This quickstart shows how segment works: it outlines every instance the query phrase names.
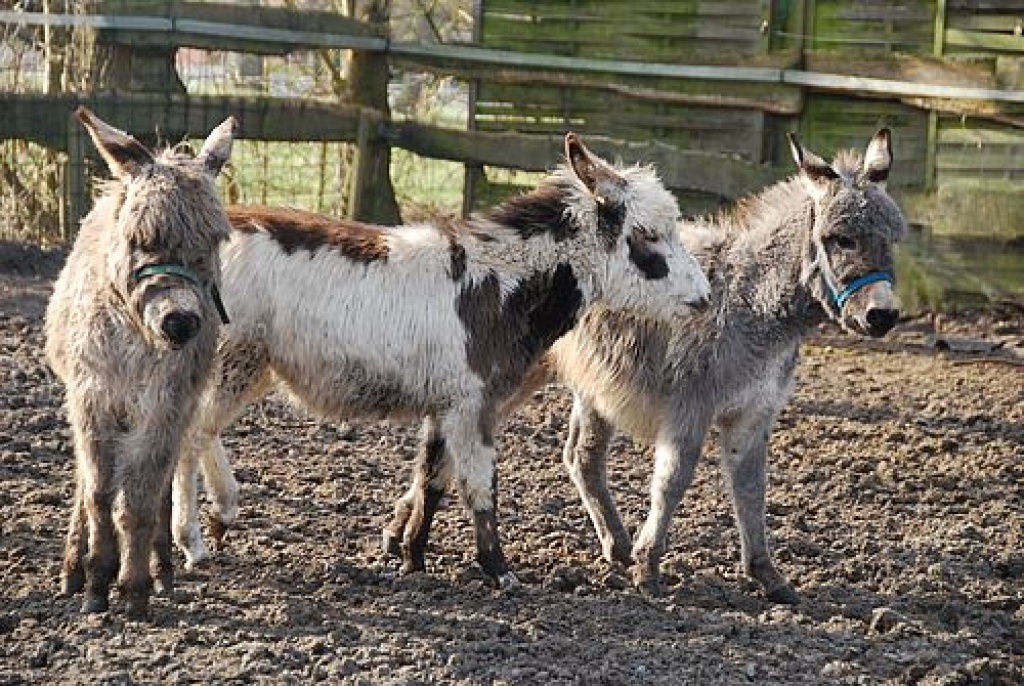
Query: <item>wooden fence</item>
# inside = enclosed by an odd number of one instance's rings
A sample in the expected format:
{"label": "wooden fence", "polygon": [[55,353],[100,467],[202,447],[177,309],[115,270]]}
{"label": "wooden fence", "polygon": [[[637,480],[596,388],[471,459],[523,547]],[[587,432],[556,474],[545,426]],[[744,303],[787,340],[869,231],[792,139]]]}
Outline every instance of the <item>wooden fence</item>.
{"label": "wooden fence", "polygon": [[1024,174],[1024,109],[1020,96],[1024,81],[1024,0],[956,0],[700,0],[480,0],[477,42],[498,48],[596,60],[642,60],[733,69],[709,69],[703,78],[653,75],[653,71],[544,79],[540,82],[503,75],[478,82],[473,124],[481,130],[520,129],[544,134],[570,127],[629,139],[652,137],[680,149],[724,153],[755,164],[786,165],[785,130],[799,130],[811,146],[825,150],[861,144],[882,123],[897,131],[893,185],[923,191],[957,179],[1021,179]]}
{"label": "wooden fence", "polygon": [[[895,183],[923,190],[954,178],[1021,178],[1024,141],[1024,38],[1019,36],[1024,0],[866,0],[856,3],[833,0],[478,0],[476,45],[426,45],[389,40],[383,27],[329,13],[169,0],[104,3],[102,15],[61,15],[0,11],[0,26],[80,25],[97,31],[97,41],[125,52],[140,69],[148,66],[152,78],[144,89],[49,94],[0,92],[0,139],[27,139],[69,154],[72,163],[85,147],[67,115],[76,103],[86,103],[131,131],[161,131],[166,140],[200,134],[231,113],[242,121],[242,138],[279,141],[348,141],[368,152],[353,195],[354,213],[364,219],[390,221],[375,155],[392,147],[468,165],[467,207],[508,189],[487,183],[486,169],[493,167],[538,171],[558,162],[560,137],[568,128],[597,136],[595,147],[604,154],[656,164],[667,184],[682,194],[713,203],[757,188],[789,171],[783,140],[785,130],[800,130],[812,146],[826,150],[864,142],[879,123],[894,127],[897,137]],[[230,49],[263,55],[346,47],[364,60],[365,71],[385,78],[364,79],[348,105],[288,98],[200,96],[166,83],[166,66],[180,47]],[[474,83],[469,130],[454,130],[411,121],[393,121],[386,107],[388,68],[446,74]],[[70,197],[72,222],[83,202]]]}

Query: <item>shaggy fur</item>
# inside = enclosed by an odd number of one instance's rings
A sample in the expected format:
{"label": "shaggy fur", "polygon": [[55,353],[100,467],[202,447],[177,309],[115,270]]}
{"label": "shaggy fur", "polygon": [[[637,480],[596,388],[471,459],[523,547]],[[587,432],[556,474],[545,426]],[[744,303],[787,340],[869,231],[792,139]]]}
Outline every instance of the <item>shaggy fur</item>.
{"label": "shaggy fur", "polygon": [[[675,229],[679,207],[649,168],[614,169],[590,153],[572,133],[566,139],[567,164],[531,192],[454,231],[429,225],[359,228],[302,212],[238,207],[230,211],[235,230],[223,253],[225,299],[232,304],[233,323],[220,346],[220,382],[205,402],[192,460],[183,463],[176,484],[176,537],[192,564],[206,554],[196,519],[195,460],[201,458],[221,531],[237,514],[237,489],[218,437],[247,403],[262,396],[278,381],[300,405],[323,417],[424,418],[424,441],[412,488],[396,505],[396,517],[386,530],[387,547],[403,556],[405,570],[422,570],[430,523],[445,487],[454,478],[476,525],[478,561],[497,580],[513,580],[499,544],[494,506],[495,473],[493,436],[498,410],[549,346],[574,325],[588,304],[597,301],[653,317],[675,317],[706,301],[709,285],[693,258],[682,247]],[[662,264],[653,274],[640,268],[636,243],[645,262]]]}
{"label": "shaggy fur", "polygon": [[[218,248],[230,229],[213,180],[230,153],[233,119],[214,130],[196,159],[169,150],[156,157],[133,138],[107,125],[82,107],[77,114],[115,175],[83,224],[48,306],[45,325],[47,359],[67,388],[67,406],[76,455],[76,491],[62,573],[63,592],[72,593],[85,589],[84,611],[106,611],[109,586],[115,574],[131,617],[146,615],[151,582],[149,564],[151,547],[156,553],[154,574],[162,588],[172,584],[168,488],[181,442],[213,365],[219,322],[215,292],[220,279]],[[145,273],[138,270],[168,264],[175,273]]]}
{"label": "shaggy fur", "polygon": [[[656,590],[669,522],[690,482],[707,433],[714,424],[720,430],[721,464],[727,478],[741,538],[743,567],[775,601],[794,602],[798,596],[771,560],[765,529],[766,460],[770,432],[792,389],[799,345],[811,327],[829,317],[849,329],[874,336],[884,335],[896,322],[898,313],[891,282],[879,281],[861,288],[840,308],[832,295],[863,274],[893,271],[893,244],[905,231],[904,219],[882,185],[892,160],[888,130],[877,133],[864,157],[844,152],[831,166],[791,139],[800,174],[740,203],[736,210],[713,221],[682,225],[681,232],[712,282],[712,305],[708,310],[663,324],[609,307],[592,307],[576,328],[556,344],[545,361],[576,393],[563,460],[595,525],[605,558],[632,566],[636,583]],[[646,522],[632,543],[608,490],[605,460],[615,427],[656,448],[651,488],[651,508]]]}

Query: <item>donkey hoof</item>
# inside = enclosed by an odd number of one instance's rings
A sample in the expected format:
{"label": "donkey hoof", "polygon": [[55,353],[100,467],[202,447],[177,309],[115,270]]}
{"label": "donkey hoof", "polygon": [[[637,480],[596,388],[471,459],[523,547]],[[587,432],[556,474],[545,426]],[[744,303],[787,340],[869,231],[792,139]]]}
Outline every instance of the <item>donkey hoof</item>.
{"label": "donkey hoof", "polygon": [[132,594],[127,597],[126,604],[126,614],[129,619],[134,620],[146,620],[149,615],[149,599],[148,594]]}
{"label": "donkey hoof", "polygon": [[153,589],[155,593],[165,596],[169,596],[172,594],[174,585],[174,575],[171,569],[157,571],[153,578]]}
{"label": "donkey hoof", "polygon": [[82,614],[97,614],[109,611],[109,600],[107,595],[95,593],[87,592],[81,608]]}
{"label": "donkey hoof", "polygon": [[499,589],[504,590],[512,590],[521,588],[523,584],[514,573],[510,571],[499,575],[497,578],[497,584]]}
{"label": "donkey hoof", "polygon": [[68,571],[62,574],[61,581],[61,595],[66,596],[72,596],[83,590],[85,585],[85,575],[81,569]]}
{"label": "donkey hoof", "polygon": [[403,576],[413,574],[419,572],[425,572],[425,564],[422,562],[410,560],[405,560],[402,564],[400,568],[399,574]]}
{"label": "donkey hoof", "polygon": [[209,523],[210,535],[212,539],[215,549],[219,551],[224,548],[224,540],[229,528],[229,524],[222,521],[216,517],[209,517]]}
{"label": "donkey hoof", "polygon": [[660,574],[655,571],[653,572],[645,565],[634,568],[632,573],[633,585],[641,594],[652,597],[658,597],[662,595],[664,591],[661,580]]}
{"label": "donkey hoof", "polygon": [[388,530],[384,530],[382,540],[382,551],[387,555],[393,557],[402,557],[402,547],[400,537]]}
{"label": "donkey hoof", "polygon": [[801,597],[789,583],[766,592],[766,597],[768,601],[777,604],[795,605],[800,603]]}

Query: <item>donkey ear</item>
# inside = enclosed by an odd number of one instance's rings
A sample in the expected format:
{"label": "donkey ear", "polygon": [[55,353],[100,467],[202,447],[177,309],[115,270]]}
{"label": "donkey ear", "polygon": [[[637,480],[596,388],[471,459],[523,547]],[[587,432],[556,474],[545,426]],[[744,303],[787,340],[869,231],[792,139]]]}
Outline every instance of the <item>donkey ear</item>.
{"label": "donkey ear", "polygon": [[154,163],[154,157],[148,149],[132,136],[105,123],[86,107],[80,105],[75,112],[76,118],[83,124],[113,175],[118,178],[126,178],[139,174],[145,167]]}
{"label": "donkey ear", "polygon": [[892,162],[891,131],[887,128],[883,128],[874,135],[865,153],[862,178],[868,181],[876,183],[884,183],[887,179]]}
{"label": "donkey ear", "polygon": [[565,154],[575,174],[588,190],[600,200],[604,200],[603,193],[598,190],[599,185],[609,190],[623,185],[623,179],[601,159],[589,151],[575,133],[569,131],[565,138]]}
{"label": "donkey ear", "polygon": [[793,158],[802,173],[802,177],[805,181],[809,191],[816,199],[823,196],[829,183],[840,178],[835,169],[819,156],[803,147],[795,134],[790,132],[787,136]]}
{"label": "donkey ear", "polygon": [[202,148],[196,158],[210,175],[215,177],[220,171],[230,156],[234,136],[237,131],[237,120],[233,117],[229,117],[211,132],[204,143]]}

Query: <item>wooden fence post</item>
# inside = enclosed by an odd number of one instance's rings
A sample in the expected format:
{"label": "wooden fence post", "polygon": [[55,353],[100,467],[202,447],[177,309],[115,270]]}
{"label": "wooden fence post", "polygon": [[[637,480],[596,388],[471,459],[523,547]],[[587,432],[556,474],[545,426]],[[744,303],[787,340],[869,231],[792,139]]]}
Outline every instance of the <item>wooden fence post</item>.
{"label": "wooden fence post", "polygon": [[64,215],[61,219],[61,240],[66,244],[70,244],[76,235],[80,221],[87,213],[89,202],[86,175],[85,143],[83,128],[70,112],[67,121],[67,158],[64,171],[65,182]]}
{"label": "wooden fence post", "polygon": [[[386,55],[362,51],[354,51],[350,65],[349,80],[352,103],[381,113],[383,119],[379,120],[366,111],[360,115],[356,159],[349,173],[354,175],[349,184],[351,191],[347,216],[352,219],[388,225],[401,223],[401,217],[390,175],[390,144],[381,134],[381,124],[390,121],[390,110],[388,102],[389,67]],[[362,6],[359,18],[385,32],[389,14],[389,0],[368,0]]]}

